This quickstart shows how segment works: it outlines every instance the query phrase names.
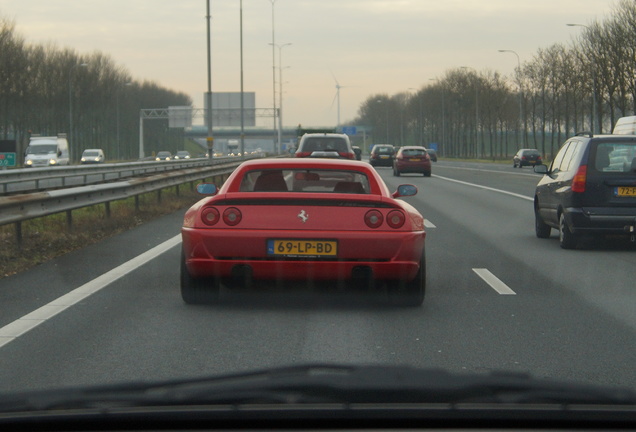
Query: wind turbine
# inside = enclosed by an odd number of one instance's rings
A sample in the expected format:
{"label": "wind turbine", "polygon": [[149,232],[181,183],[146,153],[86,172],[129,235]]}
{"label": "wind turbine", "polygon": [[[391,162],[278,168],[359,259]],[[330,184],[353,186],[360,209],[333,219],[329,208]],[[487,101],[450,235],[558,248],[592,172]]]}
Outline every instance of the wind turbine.
{"label": "wind turbine", "polygon": [[345,87],[340,85],[337,79],[333,73],[332,71],[332,76],[335,82],[336,92],[332,101],[331,107],[333,104],[337,99],[337,127],[341,126],[340,125],[340,89]]}

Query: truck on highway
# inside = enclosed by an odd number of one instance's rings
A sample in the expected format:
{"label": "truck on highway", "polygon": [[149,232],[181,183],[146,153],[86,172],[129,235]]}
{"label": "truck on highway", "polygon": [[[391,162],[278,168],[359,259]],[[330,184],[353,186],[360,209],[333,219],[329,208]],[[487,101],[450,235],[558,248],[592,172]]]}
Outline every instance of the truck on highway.
{"label": "truck on highway", "polygon": [[65,133],[60,133],[56,136],[46,136],[32,135],[25,153],[24,163],[25,167],[41,167],[65,165],[69,165],[70,161],[68,140]]}

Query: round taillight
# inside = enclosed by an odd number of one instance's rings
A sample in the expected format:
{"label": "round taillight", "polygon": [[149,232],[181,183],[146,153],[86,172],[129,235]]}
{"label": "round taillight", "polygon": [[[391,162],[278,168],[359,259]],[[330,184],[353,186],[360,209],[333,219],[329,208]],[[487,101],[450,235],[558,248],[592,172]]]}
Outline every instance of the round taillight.
{"label": "round taillight", "polygon": [[365,214],[365,218],[364,219],[366,224],[371,228],[378,228],[383,222],[383,216],[381,212],[377,210],[370,210]]}
{"label": "round taillight", "polygon": [[226,209],[223,213],[223,220],[226,224],[230,226],[234,226],[238,224],[241,220],[242,219],[242,215],[240,211],[236,208],[232,207]]}
{"label": "round taillight", "polygon": [[201,213],[201,218],[204,224],[211,226],[216,224],[220,218],[219,212],[216,208],[210,207],[203,209]]}
{"label": "round taillight", "polygon": [[395,229],[399,228],[403,226],[405,222],[405,216],[402,211],[396,210],[392,210],[387,216],[387,223],[390,227]]}

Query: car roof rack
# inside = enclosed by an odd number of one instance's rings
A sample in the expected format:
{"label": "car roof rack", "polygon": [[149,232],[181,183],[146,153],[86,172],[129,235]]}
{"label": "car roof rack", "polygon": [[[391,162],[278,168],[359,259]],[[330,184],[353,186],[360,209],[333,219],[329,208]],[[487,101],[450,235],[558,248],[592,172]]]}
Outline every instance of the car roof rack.
{"label": "car roof rack", "polygon": [[591,138],[593,137],[593,133],[590,131],[583,131],[575,134],[575,136],[585,136]]}

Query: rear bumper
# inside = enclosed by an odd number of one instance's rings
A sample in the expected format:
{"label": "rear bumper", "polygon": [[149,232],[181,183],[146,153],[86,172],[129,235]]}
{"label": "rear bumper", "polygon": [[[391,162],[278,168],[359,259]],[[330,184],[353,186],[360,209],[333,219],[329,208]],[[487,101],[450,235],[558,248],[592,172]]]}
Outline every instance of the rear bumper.
{"label": "rear bumper", "polygon": [[387,166],[391,167],[393,164],[393,159],[391,158],[385,159],[377,158],[379,159],[374,159],[370,160],[370,164],[373,166]]}
{"label": "rear bumper", "polygon": [[630,234],[630,227],[636,228],[636,208],[597,208],[567,208],[564,213],[566,220],[574,233],[624,234]]}
{"label": "rear bumper", "polygon": [[228,278],[247,271],[254,280],[283,280],[288,281],[311,280],[321,281],[338,280],[353,280],[361,275],[376,280],[413,280],[419,268],[419,263],[424,247],[425,232],[373,232],[371,238],[368,232],[326,232],[322,238],[338,240],[338,255],[336,259],[304,258],[289,259],[267,256],[267,239],[316,239],[316,233],[300,233],[291,231],[217,230],[206,230],[182,228],[182,236],[185,259],[188,270],[193,277],[205,277]]}
{"label": "rear bumper", "polygon": [[411,164],[407,163],[400,163],[396,164],[396,169],[401,173],[426,173],[431,172],[431,163],[430,162],[426,163]]}

